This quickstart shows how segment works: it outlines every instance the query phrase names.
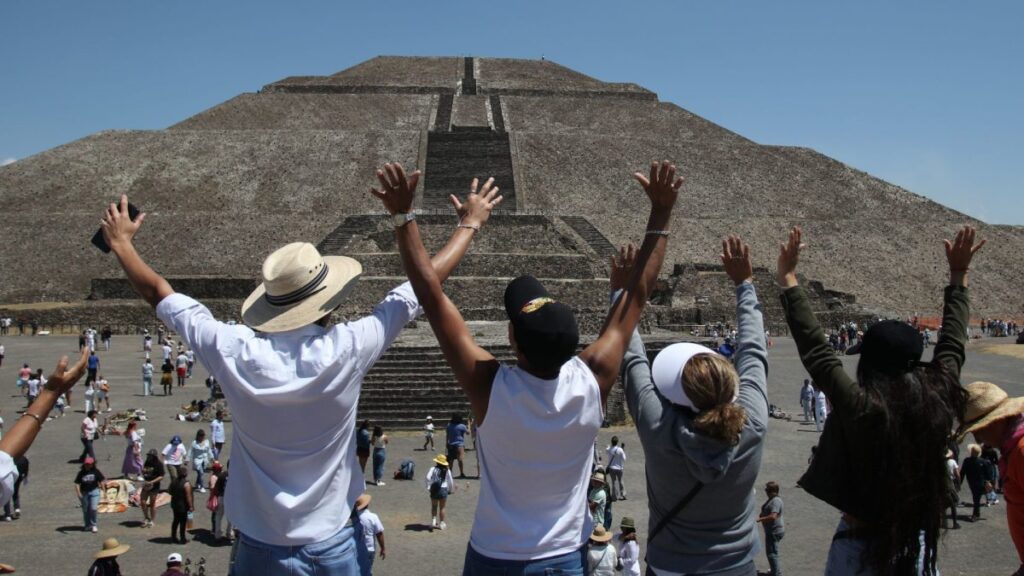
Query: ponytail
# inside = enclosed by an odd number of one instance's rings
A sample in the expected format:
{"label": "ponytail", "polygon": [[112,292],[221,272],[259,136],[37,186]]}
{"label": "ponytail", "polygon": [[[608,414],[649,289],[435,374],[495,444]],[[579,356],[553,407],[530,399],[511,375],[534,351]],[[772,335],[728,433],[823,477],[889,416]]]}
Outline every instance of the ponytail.
{"label": "ponytail", "polygon": [[721,441],[729,445],[734,445],[738,443],[740,434],[747,419],[746,411],[741,407],[731,403],[727,403],[712,407],[699,413],[693,423],[694,429],[707,436]]}

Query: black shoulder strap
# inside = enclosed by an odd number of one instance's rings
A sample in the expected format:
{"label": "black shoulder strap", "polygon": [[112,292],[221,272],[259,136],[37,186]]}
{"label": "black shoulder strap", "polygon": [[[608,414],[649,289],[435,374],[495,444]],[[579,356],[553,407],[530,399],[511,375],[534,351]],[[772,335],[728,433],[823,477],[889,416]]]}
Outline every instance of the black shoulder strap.
{"label": "black shoulder strap", "polygon": [[[647,540],[649,545],[660,532],[664,529],[666,525],[680,513],[697,495],[703,487],[703,483],[698,481],[684,497],[665,515],[661,519],[648,536]],[[648,486],[652,485],[651,484],[648,477]]]}

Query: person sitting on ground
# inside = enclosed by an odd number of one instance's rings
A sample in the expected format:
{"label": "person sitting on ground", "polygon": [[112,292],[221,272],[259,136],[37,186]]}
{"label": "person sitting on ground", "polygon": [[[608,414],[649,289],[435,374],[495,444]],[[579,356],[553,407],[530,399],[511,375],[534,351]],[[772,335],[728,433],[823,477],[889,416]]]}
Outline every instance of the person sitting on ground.
{"label": "person sitting on ground", "polygon": [[[676,168],[667,162],[651,165],[650,178],[635,174],[652,203],[648,227],[636,274],[624,295],[609,313],[598,340],[576,355],[579,338],[576,320],[570,306],[555,299],[532,275],[516,278],[506,286],[504,302],[509,321],[509,340],[517,357],[515,366],[502,365],[475,341],[460,312],[442,290],[439,276],[431,269],[412,210],[419,173],[407,177],[401,165],[388,165],[377,174],[383,190],[371,190],[401,224],[395,231],[404,266],[447,361],[470,403],[477,422],[477,437],[482,483],[463,571],[463,575],[493,574],[496,569],[515,571],[559,570],[580,571],[586,567],[586,543],[593,529],[586,502],[587,479],[592,471],[594,442],[603,420],[603,406],[618,375],[618,370],[628,338],[637,323],[663,261],[671,214],[682,179],[675,176]],[[489,178],[477,194],[478,180],[473,181],[467,202],[491,210],[502,200]],[[458,229],[476,233],[482,221],[468,216],[460,221]]]}
{"label": "person sitting on ground", "polygon": [[974,382],[965,386],[968,396],[968,402],[962,425],[958,433],[958,441],[972,433],[976,441],[991,447],[999,448],[1001,455],[998,461],[998,477],[1003,481],[1003,491],[1006,507],[1007,523],[1011,538],[1017,551],[1020,564],[1013,576],[1024,576],[1024,397],[1010,398],[1007,393],[998,386],[987,382]]}
{"label": "person sitting on ground", "polygon": [[[311,243],[293,242],[269,254],[262,267],[262,282],[245,301],[240,312],[244,324],[233,325],[217,321],[206,306],[177,292],[144,262],[131,241],[147,217],[143,213],[134,221],[128,217],[128,198],[122,195],[120,205],[110,204],[102,223],[104,236],[135,290],[156,310],[158,317],[194,349],[197,360],[220,382],[232,415],[232,475],[226,503],[232,522],[242,534],[232,574],[271,573],[309,569],[319,556],[333,557],[325,574],[353,574],[357,568],[353,527],[348,524],[353,504],[366,485],[351,448],[362,379],[408,323],[420,313],[418,300],[407,282],[390,291],[369,317],[332,326],[332,315],[353,289],[363,269],[357,260],[340,256],[322,256]],[[439,279],[446,279],[468,250],[474,231],[457,227],[448,243],[428,264]],[[481,226],[490,214],[475,203],[457,204],[458,215]]]}
{"label": "person sitting on ground", "polygon": [[[648,484],[648,564],[655,574],[706,573],[755,574],[754,559],[758,546],[753,487],[760,466],[768,419],[767,384],[767,352],[762,311],[753,282],[753,270],[748,246],[735,235],[723,240],[721,257],[726,273],[735,286],[738,337],[731,361],[712,349],[693,343],[674,343],[658,353],[651,365],[638,331],[634,332],[622,366],[627,403],[645,453]],[[611,290],[621,290],[634,267],[635,252],[628,246],[612,261]]]}
{"label": "person sitting on ground", "polygon": [[[839,358],[829,348],[806,291],[797,281],[796,270],[803,244],[801,229],[794,228],[780,250],[776,272],[786,319],[804,366],[815,383],[827,396],[833,408],[820,439],[816,456],[798,484],[809,494],[839,509],[843,514],[829,552],[826,572],[889,575],[936,574],[938,539],[949,495],[944,459],[950,432],[963,418],[967,397],[958,380],[965,358],[966,326],[969,316],[967,280],[972,257],[986,242],[975,242],[976,230],[966,225],[952,242],[944,241],[950,280],[946,289],[942,326],[931,363],[920,363],[923,345],[914,328],[900,321],[880,321],[864,333],[855,380],[847,375]],[[907,498],[907,487],[912,487],[915,498]]]}
{"label": "person sitting on ground", "polygon": [[435,466],[430,469],[425,477],[425,484],[431,500],[431,530],[437,528],[443,530],[447,529],[445,509],[447,499],[450,494],[455,492],[456,486],[449,467],[449,463],[445,455],[437,455],[434,460]]}

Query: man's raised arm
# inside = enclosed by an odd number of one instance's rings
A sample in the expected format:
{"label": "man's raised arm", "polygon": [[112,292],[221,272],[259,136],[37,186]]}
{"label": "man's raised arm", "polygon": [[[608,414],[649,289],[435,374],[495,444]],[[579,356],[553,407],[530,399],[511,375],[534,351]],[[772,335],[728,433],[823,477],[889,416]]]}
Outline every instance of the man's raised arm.
{"label": "man's raised arm", "polygon": [[129,281],[138,294],[154,308],[165,298],[174,293],[169,283],[146,264],[133,246],[132,239],[141,226],[146,214],[142,212],[133,222],[128,214],[128,201],[126,195],[122,195],[119,206],[113,203],[109,206],[101,222],[104,237],[124,270]]}
{"label": "man's raised arm", "polygon": [[[477,194],[477,182],[474,178],[469,195],[463,205],[453,195],[452,202],[461,218],[448,254],[448,246],[437,255],[432,264],[423,245],[416,221],[408,219],[396,228],[396,236],[404,267],[418,299],[438,340],[445,358],[470,401],[473,411],[479,422],[485,418],[492,380],[499,364],[491,354],[476,344],[459,311],[442,290],[441,283],[458,263],[464,253],[470,239],[488,219],[491,211],[503,198],[497,194],[498,188],[492,188],[493,179],[488,180]],[[407,176],[399,164],[388,164],[383,171],[377,171],[382,189],[371,189],[371,193],[381,199],[389,213],[396,215],[411,213],[419,171]]]}
{"label": "man's raised arm", "polygon": [[656,162],[651,164],[649,178],[635,172],[634,176],[644,189],[652,203],[644,240],[639,251],[631,278],[617,301],[612,305],[598,339],[584,350],[580,356],[592,370],[599,384],[603,403],[606,399],[618,375],[620,365],[628,343],[656,280],[663,262],[672,210],[684,178],[676,176],[676,167],[665,160],[660,165]]}

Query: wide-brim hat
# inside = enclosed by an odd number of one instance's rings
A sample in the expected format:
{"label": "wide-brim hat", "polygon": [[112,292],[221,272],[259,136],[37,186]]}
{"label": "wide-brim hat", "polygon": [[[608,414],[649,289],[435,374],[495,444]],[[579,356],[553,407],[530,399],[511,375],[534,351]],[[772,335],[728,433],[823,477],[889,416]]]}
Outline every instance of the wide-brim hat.
{"label": "wide-brim hat", "polygon": [[101,551],[95,554],[94,558],[98,559],[118,556],[126,552],[130,549],[130,545],[121,545],[116,538],[108,538],[103,543]]}
{"label": "wide-brim hat", "polygon": [[699,410],[686,394],[682,382],[682,373],[687,363],[695,356],[701,355],[722,356],[708,347],[699,344],[687,342],[682,342],[669,345],[657,354],[651,368],[653,380],[658,391],[667,399],[674,404],[687,407],[696,411]]}
{"label": "wide-brim hat", "polygon": [[364,493],[359,496],[355,502],[354,507],[358,512],[368,507],[372,499],[372,494]]}
{"label": "wide-brim hat", "polygon": [[621,520],[620,525],[620,529],[630,529],[635,531],[636,529],[635,521],[633,517],[624,516]]}
{"label": "wide-brim hat", "polygon": [[612,534],[605,529],[603,525],[596,525],[594,530],[590,537],[590,540],[599,543],[609,542],[612,538]]}
{"label": "wide-brim hat", "polygon": [[449,466],[449,464],[446,455],[441,454],[435,457],[433,461],[438,464],[442,465],[443,466]]}
{"label": "wide-brim hat", "polygon": [[262,282],[243,303],[241,311],[243,322],[252,329],[269,333],[289,331],[313,323],[331,312],[347,297],[362,273],[362,266],[357,260],[342,256],[322,256],[311,243],[291,243],[270,254],[262,265]]}
{"label": "wide-brim hat", "polygon": [[968,394],[968,401],[963,422],[956,437],[961,441],[970,433],[983,428],[996,421],[1024,413],[1024,397],[1010,398],[1007,393],[998,386],[988,382],[979,381],[968,384],[965,388]]}
{"label": "wide-brim hat", "polygon": [[605,474],[602,472],[594,472],[590,478],[591,481],[596,481],[602,483],[606,482]]}

